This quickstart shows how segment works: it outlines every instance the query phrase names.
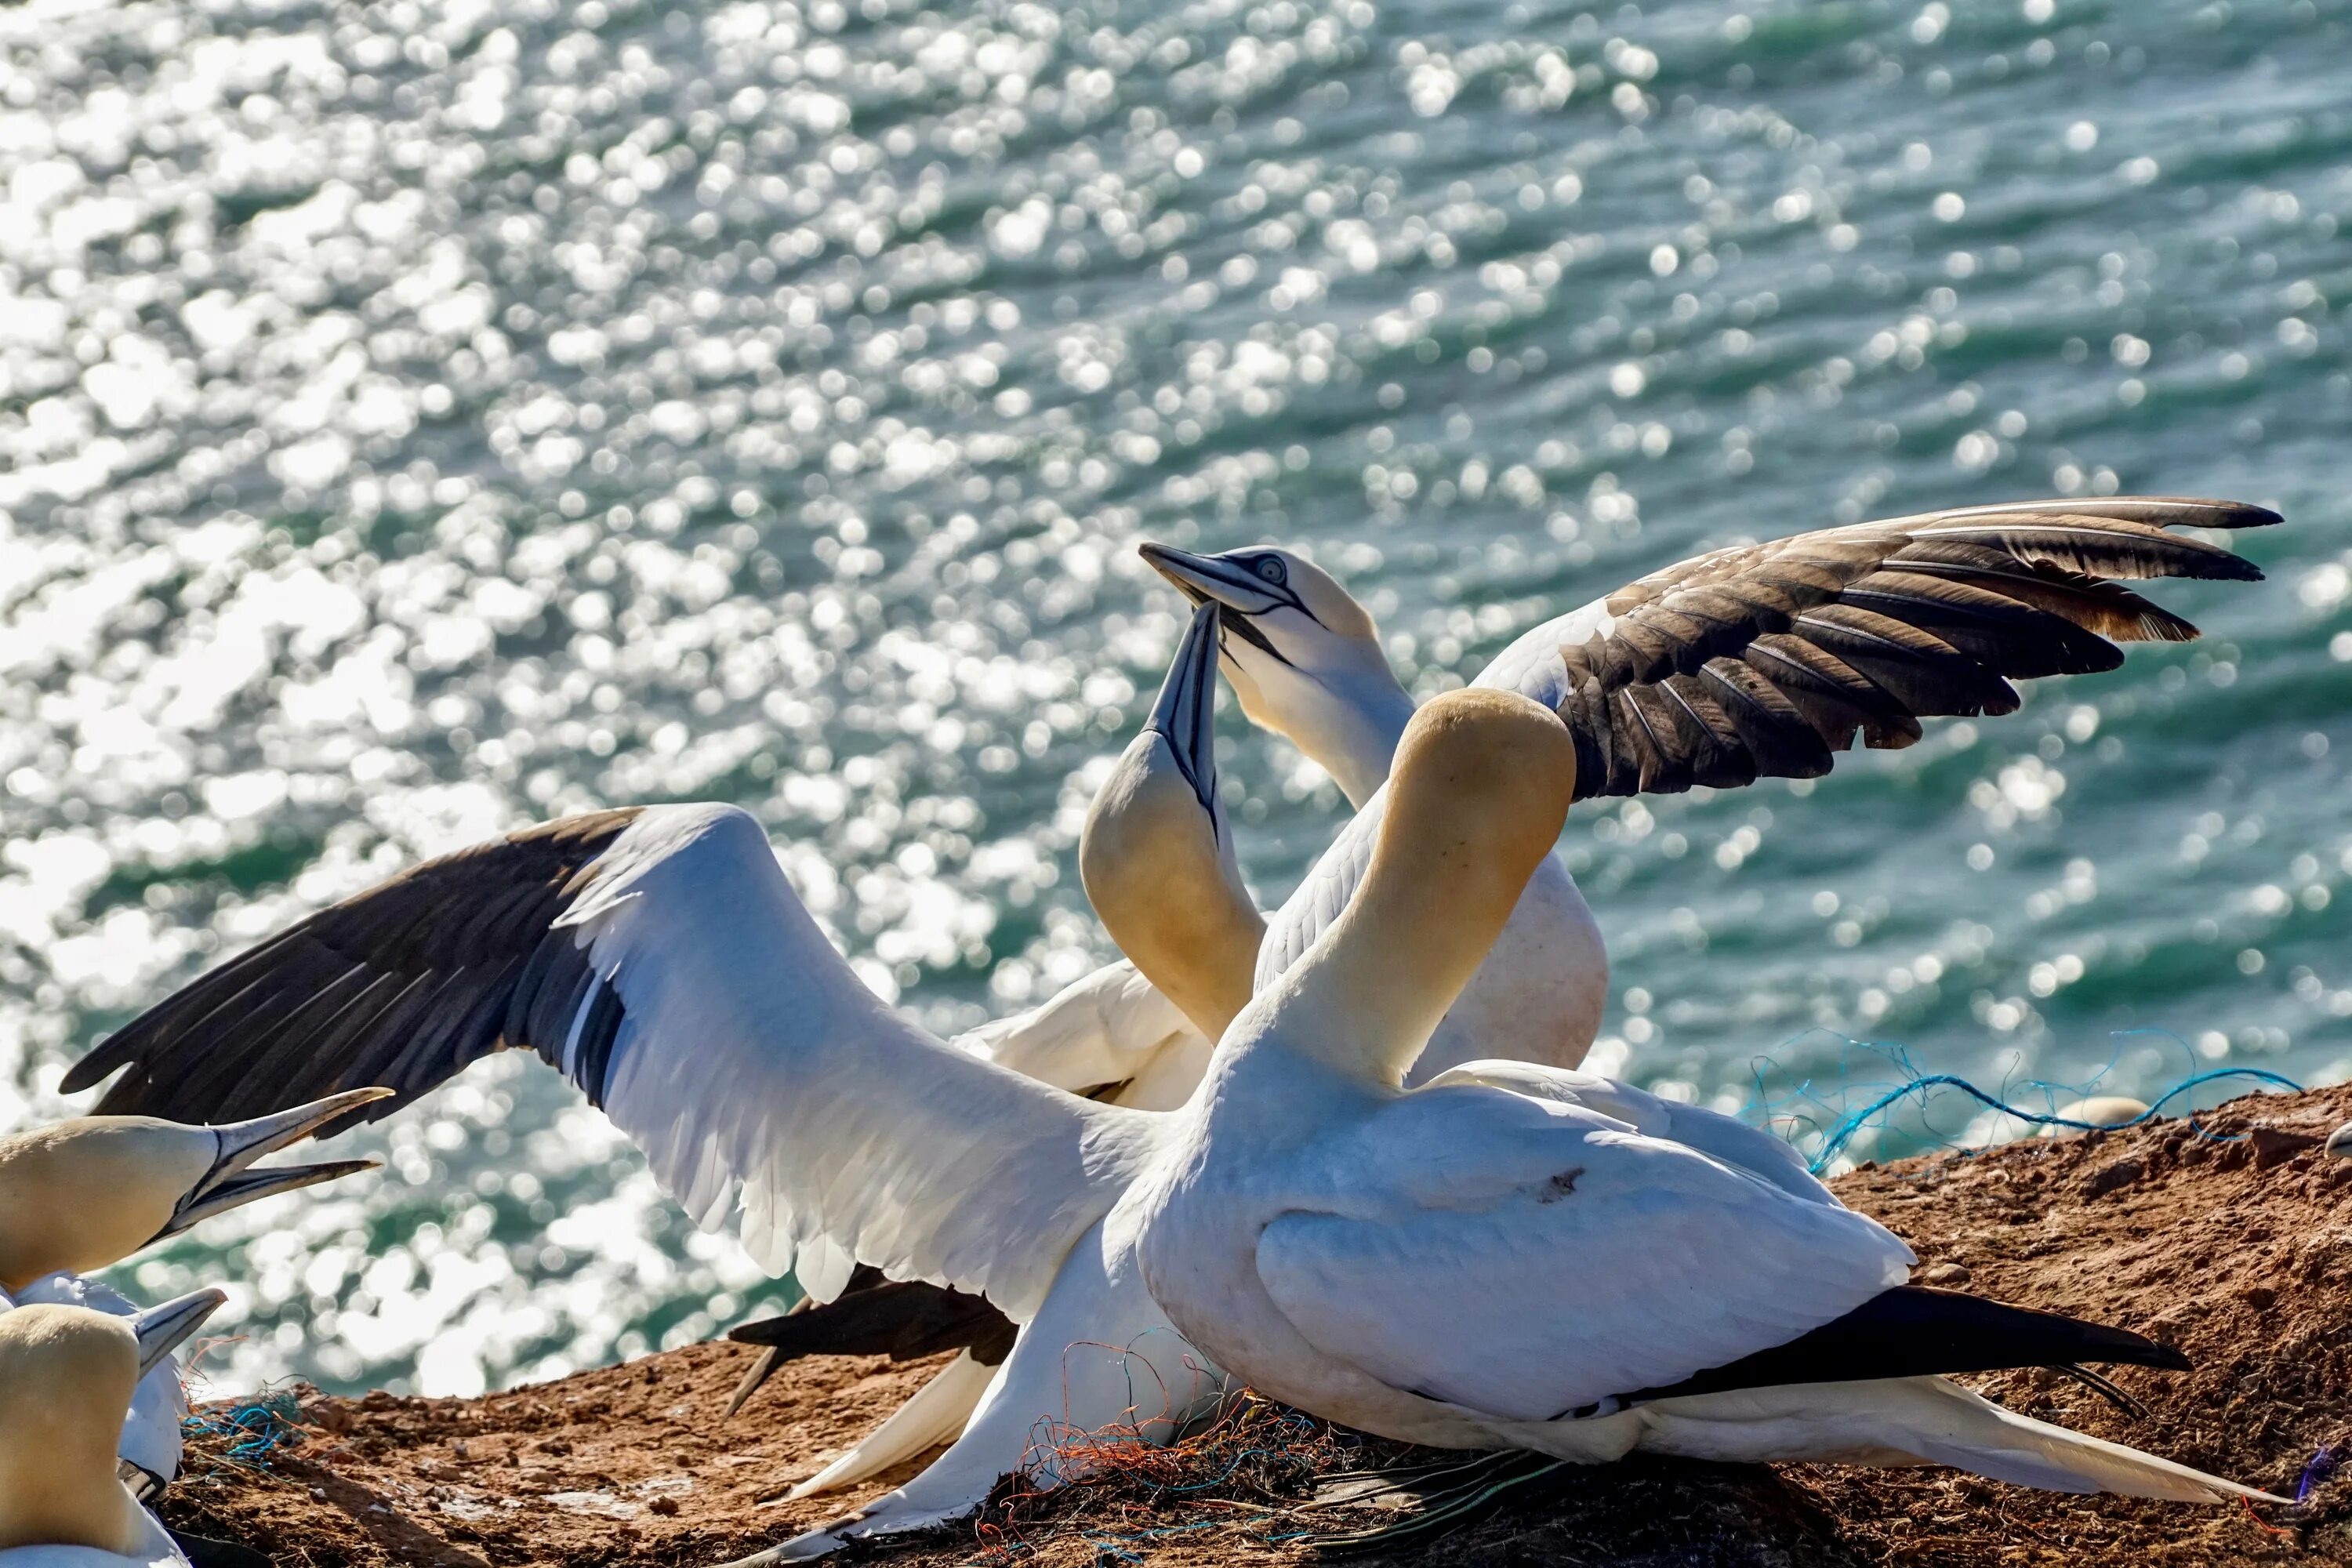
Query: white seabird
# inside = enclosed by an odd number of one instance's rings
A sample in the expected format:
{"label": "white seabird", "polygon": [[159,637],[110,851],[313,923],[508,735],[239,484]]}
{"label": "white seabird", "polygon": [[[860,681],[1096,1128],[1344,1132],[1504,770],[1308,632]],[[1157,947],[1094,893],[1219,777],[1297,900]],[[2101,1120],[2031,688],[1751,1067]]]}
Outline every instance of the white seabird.
{"label": "white seabird", "polygon": [[[999,1063],[1058,1086],[1122,1082],[1119,1102],[1153,1110],[1182,1106],[1201,1079],[1212,1042],[1244,1002],[1263,922],[1241,878],[1217,788],[1213,744],[1218,606],[1197,608],[1145,724],[1123,752],[1092,802],[1079,846],[1081,879],[1107,929],[1120,929],[1132,949],[1153,955],[1153,980],[1129,975],[1181,1008],[1194,1027],[1144,1058],[1104,1052],[1090,1031],[1031,1032],[1021,1050],[989,1053]],[[811,1354],[888,1354],[906,1361],[956,1348],[959,1356],[874,1431],[789,1493],[796,1499],[851,1486],[958,1436],[1013,1343],[1013,1326],[982,1300],[906,1284],[846,1293],[830,1305],[739,1327],[729,1337],[770,1347],[733,1393],[730,1415],[785,1361]]]}
{"label": "white seabird", "polygon": [[[244,1204],[376,1167],[371,1160],[255,1168],[257,1161],[314,1134],[382,1095],[382,1090],[358,1089],[246,1122],[194,1127],[142,1117],[76,1118],[0,1138],[0,1307],[70,1306],[135,1320],[143,1310],[116,1289],[79,1271],[108,1268],[144,1247]],[[120,1453],[127,1480],[142,1498],[165,1486],[178,1469],[186,1403],[177,1367],[165,1359],[142,1378],[121,1433]]]}
{"label": "white seabird", "polygon": [[[183,1452],[183,1424],[189,1409],[180,1368],[175,1358],[165,1356],[140,1379],[124,1423],[119,1446],[122,1480],[142,1502],[162,1490],[177,1474]],[[136,1320],[144,1309],[100,1280],[62,1272],[42,1277],[13,1293],[0,1293],[0,1310],[34,1306],[68,1306],[87,1309],[121,1319]]]}
{"label": "white seabird", "polygon": [[1913,1254],[1881,1225],[1843,1207],[1781,1142],[1744,1124],[1577,1072],[1512,1062],[1474,1062],[1412,1089],[1404,1074],[1509,917],[1527,877],[1550,850],[1574,796],[1579,745],[1553,712],[1517,694],[1473,689],[1438,697],[1406,729],[1370,859],[1347,910],[1226,1031],[1181,1129],[1111,1212],[1109,1228],[1132,1234],[1149,1290],[1192,1342],[1251,1388],[1316,1415],[1395,1439],[1464,1449],[1525,1448],[1589,1464],[1643,1450],[1717,1460],[1946,1464],[2040,1488],[2211,1502],[2265,1493],[1998,1408],[1938,1373],[2095,1361],[2185,1368],[2186,1358],[2125,1331],[1905,1284]]}
{"label": "white seabird", "polygon": [[[814,1295],[855,1257],[893,1276],[962,1292],[886,1288],[845,1318],[788,1317],[770,1326],[797,1352],[945,1348],[927,1334],[1037,1317],[1003,1367],[964,1354],[820,1481],[841,1484],[964,1432],[948,1453],[876,1515],[877,1524],[921,1525],[964,1511],[1029,1452],[1042,1415],[1085,1432],[1120,1426],[1161,1440],[1223,1394],[1223,1379],[1176,1339],[1120,1252],[1088,1234],[1165,1116],[1062,1091],[911,1026],[867,991],[793,894],[757,822],[728,806],[665,806],[567,820],[427,864],[309,920],[195,983],[100,1046],[106,1063],[76,1068],[78,1085],[128,1064],[106,1105],[237,1108],[366,1076],[388,1079],[404,1104],[495,1047],[531,1048],[562,1070],[640,1147],[665,1189],[707,1227],[722,1223],[740,1194],[746,1244],[772,1270],[799,1267]],[[1163,896],[1180,886],[1229,921],[1256,921],[1215,801],[1212,731],[1216,611],[1197,612],[1145,731],[1117,765],[1081,863],[1101,897],[1122,856],[1136,854]],[[1048,1061],[1024,1060],[1086,1088],[1111,1084],[1149,1096],[1173,1076],[1188,1092],[1204,1058],[1067,1042]],[[1217,952],[1219,987],[1186,984],[1195,954],[1155,954],[1154,972],[1216,1032],[1247,999],[1254,939]],[[288,1020],[307,1011],[316,1033],[308,1048]],[[1005,1237],[1032,1238],[992,1261]],[[1169,855],[1160,830],[1194,852]]]}
{"label": "white seabird", "polygon": [[[76,1070],[80,1083],[133,1063],[126,1104],[147,1104],[160,1076],[176,1095],[299,1092],[348,1072],[384,1077],[413,1097],[498,1045],[530,1047],[563,1069],[644,1149],[656,1173],[699,1221],[716,1223],[740,1194],[753,1253],[778,1269],[803,1255],[820,1270],[855,1256],[886,1271],[979,1293],[1025,1326],[962,1437],[919,1478],[787,1554],[961,1516],[1029,1452],[1041,1417],[1086,1430],[1115,1423],[1146,1441],[1169,1436],[1190,1401],[1214,1389],[1142,1282],[1137,1250],[1142,1210],[1123,1201],[1140,1180],[1162,1181],[1172,1144],[1217,1101],[1216,1075],[1182,1112],[1157,1114],[1079,1100],[961,1054],[905,1024],[862,987],[791,892],[757,824],[742,813],[700,805],[576,817],[436,862],[316,917],[159,1008],[178,1026],[136,1022]],[[1913,539],[1847,530],[1764,548],[1764,567],[1720,570],[1723,598],[1757,606],[1744,622],[1705,596],[1715,624],[1699,638],[1673,593],[1628,604],[1578,655],[1559,713],[1577,752],[1612,764],[1570,781],[1582,794],[1822,771],[1843,712],[1884,736],[1928,714],[1991,707],[2010,673],[2037,673],[2053,644],[2086,661],[2096,634],[2056,633],[2038,606],[2009,598],[1992,630],[1951,628],[1968,651],[1899,617],[1949,616],[1942,599],[1862,581]],[[2012,531],[2006,566],[2017,587],[2091,616],[2145,603],[2046,560],[2054,534],[2105,534],[2116,560],[2141,568],[2211,547],[2095,517]],[[1854,665],[1787,651],[1800,604],[1894,646]],[[1725,647],[1806,669],[1824,686],[1794,698],[1725,668]],[[1614,768],[1637,742],[1624,705],[1678,704],[1696,729],[1646,727],[1652,766]],[[1309,888],[1352,887],[1375,840],[1377,801],[1337,846],[1344,863]],[[1168,1391],[1162,1409],[1137,1418],[1129,1403],[1157,1376]],[[240,1018],[239,994],[268,998],[263,1019]],[[1864,589],[1884,610],[1836,603],[1845,588]],[[298,1009],[316,1007],[307,1042]]]}
{"label": "white seabird", "polygon": [[205,1289],[126,1320],[79,1306],[22,1305],[0,1314],[0,1568],[184,1568],[187,1560],[163,1527],[118,1478],[116,1449],[136,1389],[226,1299],[220,1291]]}

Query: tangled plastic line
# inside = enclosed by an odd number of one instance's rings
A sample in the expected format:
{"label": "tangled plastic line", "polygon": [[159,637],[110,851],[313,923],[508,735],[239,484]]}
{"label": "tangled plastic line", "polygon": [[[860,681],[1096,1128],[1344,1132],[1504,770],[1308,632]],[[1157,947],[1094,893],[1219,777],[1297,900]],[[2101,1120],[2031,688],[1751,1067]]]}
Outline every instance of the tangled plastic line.
{"label": "tangled plastic line", "polygon": [[244,1468],[267,1468],[271,1454],[300,1445],[305,1436],[299,1426],[300,1406],[291,1393],[266,1394],[243,1403],[207,1407],[184,1418],[182,1426],[187,1435],[231,1439],[220,1458],[223,1463]]}
{"label": "tangled plastic line", "polygon": [[[2121,1122],[2097,1123],[2024,1110],[1989,1093],[1957,1074],[1928,1074],[1886,1093],[1843,1120],[1831,1132],[1822,1151],[1810,1163],[1816,1173],[1824,1169],[1876,1115],[1900,1100],[1940,1087],[1954,1088],[1988,1107],[2028,1123],[2084,1131],[2117,1131],[2159,1118],[2162,1106],[2181,1095],[2211,1081],[2241,1078],[2296,1092],[2302,1084],[2264,1068],[2231,1068],[2201,1071],[2180,1081],[2138,1115]],[[2231,1141],[2235,1135],[2203,1133],[2221,1141]]]}
{"label": "tangled plastic line", "polygon": [[[1952,1089],[1986,1108],[2029,1125],[2089,1131],[2117,1131],[2160,1118],[2167,1104],[2210,1082],[2239,1079],[2294,1092],[2304,1086],[2285,1076],[2263,1068],[2237,1067],[2197,1070],[2175,1082],[2142,1113],[2123,1121],[2095,1122],[2028,1109],[2015,1102],[2021,1093],[2035,1093],[2054,1108],[2060,1096],[2081,1099],[2095,1089],[2113,1069],[2114,1060],[2081,1086],[2031,1079],[2003,1085],[2000,1092],[1990,1091],[1957,1074],[1926,1071],[1913,1062],[1907,1048],[1837,1037],[1848,1048],[1878,1056],[1906,1076],[1857,1109],[1836,1116],[1809,1163],[1815,1174],[1827,1169],[1859,1134],[1883,1123],[1885,1114],[1904,1100],[1924,1100],[1937,1089]],[[1756,1064],[1757,1093],[1746,1111],[1752,1121],[1810,1124],[1810,1118],[1783,1110],[1792,1102],[1811,1102],[1827,1110],[1831,1106],[1808,1079],[1777,1100],[1767,1093],[1763,1080],[1764,1068],[1773,1061],[1768,1056]],[[2117,1043],[2132,1037],[2151,1036],[2173,1040],[2188,1049],[2186,1042],[2162,1029],[2118,1031]],[[2232,1136],[2208,1132],[2192,1119],[2190,1124],[2200,1136],[2227,1142]]]}

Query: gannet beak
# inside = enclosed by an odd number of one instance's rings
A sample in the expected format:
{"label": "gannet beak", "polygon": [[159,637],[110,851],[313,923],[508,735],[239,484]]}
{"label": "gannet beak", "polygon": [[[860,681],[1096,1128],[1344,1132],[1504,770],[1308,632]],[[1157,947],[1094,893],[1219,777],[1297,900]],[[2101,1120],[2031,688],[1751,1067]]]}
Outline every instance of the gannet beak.
{"label": "gannet beak", "polygon": [[268,1116],[211,1128],[218,1141],[218,1152],[210,1171],[184,1197],[155,1241],[176,1235],[212,1216],[258,1199],[376,1168],[379,1163],[372,1160],[343,1161],[254,1171],[247,1169],[263,1156],[291,1145],[360,1107],[394,1095],[392,1089],[368,1088],[345,1092]]}
{"label": "gannet beak", "polygon": [[1139,555],[1196,605],[1213,601],[1236,614],[1236,619],[1295,604],[1286,591],[1220,557],[1196,553],[1147,540],[1137,546]]}
{"label": "gannet beak", "polygon": [[1215,603],[1225,611],[1221,630],[1228,630],[1272,658],[1286,666],[1292,662],[1255,624],[1253,617],[1286,607],[1311,614],[1289,586],[1272,584],[1219,556],[1198,554],[1146,540],[1138,545],[1139,553],[1196,605]]}
{"label": "gannet beak", "polygon": [[1160,735],[1203,809],[1214,816],[1216,780],[1213,744],[1214,685],[1222,609],[1214,599],[1202,601],[1179,647],[1145,729]]}
{"label": "gannet beak", "polygon": [[131,1322],[139,1345],[139,1374],[142,1379],[194,1334],[227,1300],[225,1291],[207,1287],[142,1311]]}

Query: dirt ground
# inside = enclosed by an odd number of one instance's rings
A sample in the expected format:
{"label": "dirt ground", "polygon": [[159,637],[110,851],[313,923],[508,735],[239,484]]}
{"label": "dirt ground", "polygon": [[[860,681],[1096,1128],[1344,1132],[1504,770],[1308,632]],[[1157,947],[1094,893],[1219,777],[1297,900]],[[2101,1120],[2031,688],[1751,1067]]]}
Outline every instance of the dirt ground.
{"label": "dirt ground", "polygon": [[[1967,1380],[2001,1404],[2290,1496],[2311,1479],[2303,1508],[2219,1509],[2035,1492],[1945,1471],[1711,1466],[1650,1460],[1536,1475],[1522,1457],[1427,1484],[1417,1513],[1411,1494],[1347,1500],[1349,1471],[1449,1457],[1365,1442],[1261,1405],[1187,1451],[1044,1499],[1008,1486],[977,1522],[878,1554],[895,1568],[1034,1560],[1061,1567],[1321,1561],[1430,1564],[1803,1565],[2352,1563],[2352,1461],[2336,1481],[2321,1454],[2352,1451],[2352,1162],[2327,1160],[2318,1141],[2352,1114],[2352,1087],[2239,1101],[2189,1122],[1861,1169],[1836,1182],[1843,1200],[1885,1222],[1921,1255],[1920,1279],[2126,1326],[2185,1350],[2198,1364],[2189,1374],[2117,1368],[2113,1378],[2147,1406],[2136,1419],[2077,1384],[2038,1371]],[[710,1342],[480,1400],[338,1399],[302,1390],[249,1433],[199,1435],[163,1510],[174,1527],[253,1547],[288,1568],[645,1563],[705,1568],[818,1524],[912,1472],[845,1496],[786,1503],[781,1496],[877,1422],[940,1363],[822,1357],[788,1367],[731,1422],[718,1414],[753,1352]],[[1426,1520],[1442,1500],[1514,1483],[1459,1520],[1381,1542],[1330,1542]]]}

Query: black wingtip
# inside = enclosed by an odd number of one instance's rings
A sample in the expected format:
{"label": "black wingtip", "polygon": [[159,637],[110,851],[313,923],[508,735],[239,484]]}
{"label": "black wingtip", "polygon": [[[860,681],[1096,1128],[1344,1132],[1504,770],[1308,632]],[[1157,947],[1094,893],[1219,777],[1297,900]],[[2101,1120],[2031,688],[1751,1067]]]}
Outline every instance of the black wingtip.
{"label": "black wingtip", "polygon": [[1906,1285],[1885,1291],[1844,1316],[1777,1347],[1699,1373],[1673,1385],[1648,1389],[1620,1396],[1627,1404],[1752,1388],[1992,1371],[2032,1366],[2063,1367],[2082,1363],[2141,1365],[2177,1372],[2192,1369],[2184,1353],[2124,1329],[2009,1305],[1963,1292]]}
{"label": "black wingtip", "polygon": [[107,1061],[102,1057],[103,1045],[69,1068],[60,1083],[58,1091],[63,1094],[78,1094],[98,1086],[113,1071],[125,1064]]}
{"label": "black wingtip", "polygon": [[1010,1349],[1014,1328],[1001,1312],[982,1298],[921,1282],[906,1281],[850,1289],[834,1301],[730,1329],[726,1337],[734,1342],[768,1347],[779,1363],[814,1355],[887,1355],[899,1362],[953,1350],[968,1350],[991,1365]]}
{"label": "black wingtip", "polygon": [[2230,530],[2262,528],[2281,525],[2284,521],[2283,514],[2276,510],[2255,503],[2231,501],[2216,501],[2209,503],[2213,508],[2213,520],[2196,525]]}

